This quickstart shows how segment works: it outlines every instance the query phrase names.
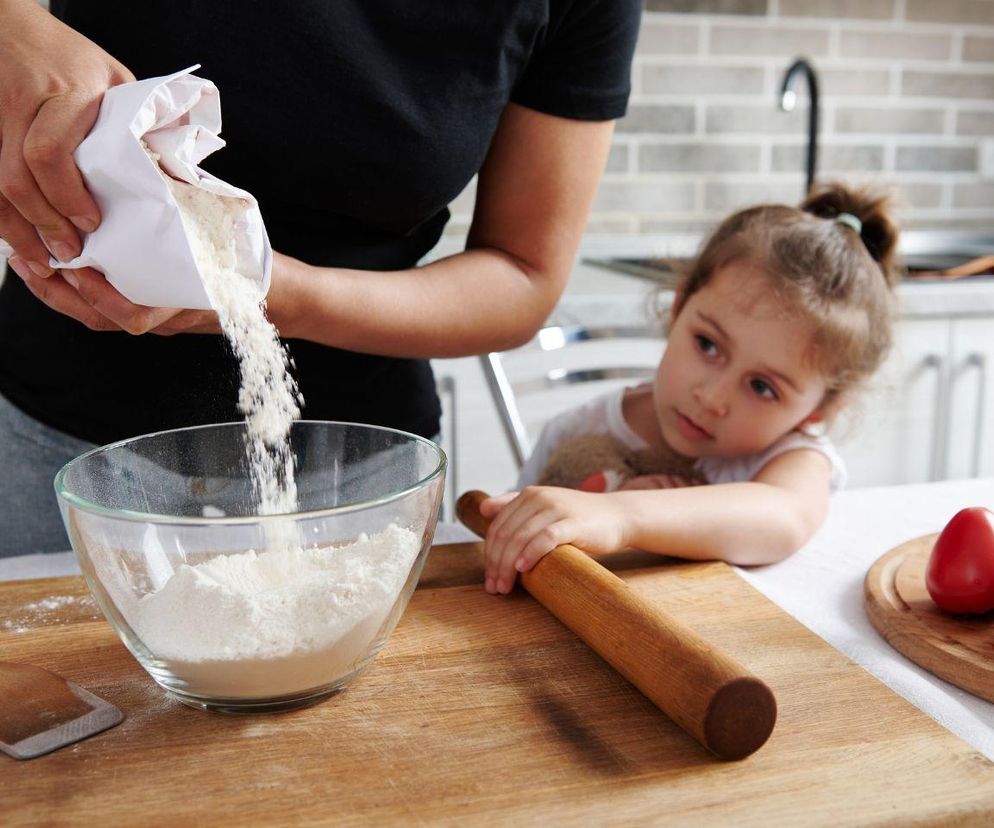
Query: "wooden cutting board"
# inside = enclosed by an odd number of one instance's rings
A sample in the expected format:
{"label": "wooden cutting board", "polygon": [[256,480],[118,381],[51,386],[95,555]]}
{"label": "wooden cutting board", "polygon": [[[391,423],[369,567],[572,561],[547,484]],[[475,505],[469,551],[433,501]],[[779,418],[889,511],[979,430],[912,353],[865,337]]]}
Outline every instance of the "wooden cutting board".
{"label": "wooden cutting board", "polygon": [[978,617],[953,616],[938,608],[928,594],[925,584],[925,572],[930,554],[938,535],[933,534],[909,541],[889,551],[872,566],[865,579],[864,596],[868,616],[875,627],[891,645],[921,667],[967,691],[994,703],[994,612]]}
{"label": "wooden cutting board", "polygon": [[761,596],[724,563],[693,564],[635,555],[601,558],[631,584],[768,681],[779,699],[780,719],[767,745],[743,762],[722,762],[707,753],[527,595],[489,596],[482,588],[478,543],[434,548],[419,587],[388,645],[367,672],[343,693],[313,708],[269,716],[233,717],[196,711],[168,699],[131,657],[97,611],[79,577],[0,584],[0,653],[56,671],[119,706],[128,718],[111,731],[28,763],[0,757],[0,810],[5,825],[148,824],[524,825],[814,825],[994,824],[994,766]]}

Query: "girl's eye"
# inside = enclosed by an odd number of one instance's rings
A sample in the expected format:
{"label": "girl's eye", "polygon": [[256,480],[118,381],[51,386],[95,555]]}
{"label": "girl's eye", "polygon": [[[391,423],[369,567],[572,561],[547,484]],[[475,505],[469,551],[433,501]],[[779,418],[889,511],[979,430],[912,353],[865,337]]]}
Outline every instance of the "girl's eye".
{"label": "girl's eye", "polygon": [[774,400],[779,399],[777,392],[771,385],[764,380],[755,378],[750,381],[750,386],[755,393],[762,398]]}
{"label": "girl's eye", "polygon": [[695,340],[698,350],[703,354],[707,356],[713,356],[717,354],[717,346],[712,340],[705,336],[701,335],[696,335]]}

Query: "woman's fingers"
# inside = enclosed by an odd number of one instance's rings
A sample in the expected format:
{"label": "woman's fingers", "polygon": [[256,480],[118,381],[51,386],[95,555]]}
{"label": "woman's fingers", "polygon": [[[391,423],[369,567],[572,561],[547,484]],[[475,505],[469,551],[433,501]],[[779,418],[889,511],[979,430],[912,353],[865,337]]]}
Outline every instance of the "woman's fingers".
{"label": "woman's fingers", "polygon": [[60,216],[68,217],[69,221],[82,232],[93,232],[100,222],[100,210],[84,184],[73,155],[92,127],[99,112],[99,97],[86,102],[65,94],[46,101],[38,111],[27,133],[24,143],[24,159],[42,195]]}
{"label": "woman's fingers", "polygon": [[76,288],[80,297],[95,311],[112,322],[120,329],[136,335],[146,333],[162,325],[182,312],[180,309],[142,306],[131,302],[112,286],[102,274],[90,268],[82,268],[75,270],[62,270],[63,278]]}
{"label": "woman's fingers", "polygon": [[23,213],[26,204],[33,217],[50,222],[56,222],[54,211],[44,201],[33,180],[20,152],[26,128],[16,127],[9,123],[4,123],[4,133],[0,149],[0,235],[11,247],[33,274],[45,278],[54,272],[49,265],[50,252],[43,244],[33,221]]}
{"label": "woman's fingers", "polygon": [[162,336],[171,336],[183,333],[216,334],[221,332],[220,326],[216,312],[203,310],[184,310],[169,318],[165,322],[150,330],[149,333]]}
{"label": "woman's fingers", "polygon": [[21,257],[14,255],[8,262],[37,298],[53,309],[75,319],[94,331],[126,331],[133,334],[143,334],[162,326],[182,312],[177,309],[148,307],[132,303],[121,294],[98,272],[90,268],[59,270],[59,275],[43,279],[33,273]]}
{"label": "woman's fingers", "polygon": [[[72,224],[51,205],[39,187],[28,164],[29,151],[37,158],[60,151],[54,142],[29,147],[26,142],[30,126],[5,122],[3,126],[3,142],[0,148],[0,193],[18,214],[35,229],[48,251],[61,261],[68,261],[77,256],[81,248],[78,234]],[[0,233],[22,257],[33,262],[42,261],[47,264],[47,256],[38,245],[30,244],[27,251],[15,242],[31,241],[19,237],[18,230],[0,226]]]}
{"label": "woman's fingers", "polygon": [[93,308],[61,274],[72,272],[67,270],[47,278],[38,277],[28,267],[27,262],[15,255],[9,261],[10,266],[22,279],[33,294],[41,301],[51,308],[80,322],[90,329],[96,331],[113,331],[122,330],[119,326]]}

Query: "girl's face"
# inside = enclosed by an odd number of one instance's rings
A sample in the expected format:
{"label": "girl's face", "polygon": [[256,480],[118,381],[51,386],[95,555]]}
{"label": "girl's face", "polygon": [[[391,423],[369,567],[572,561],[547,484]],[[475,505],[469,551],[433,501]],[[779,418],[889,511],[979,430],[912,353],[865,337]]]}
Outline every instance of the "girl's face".
{"label": "girl's face", "polygon": [[656,373],[653,392],[655,413],[664,442],[678,453],[694,458],[743,456],[762,451],[815,414],[826,392],[826,381],[807,359],[814,329],[809,319],[788,313],[776,300],[769,277],[749,261],[735,261],[715,271],[707,285],[690,297],[672,324],[667,346]]}

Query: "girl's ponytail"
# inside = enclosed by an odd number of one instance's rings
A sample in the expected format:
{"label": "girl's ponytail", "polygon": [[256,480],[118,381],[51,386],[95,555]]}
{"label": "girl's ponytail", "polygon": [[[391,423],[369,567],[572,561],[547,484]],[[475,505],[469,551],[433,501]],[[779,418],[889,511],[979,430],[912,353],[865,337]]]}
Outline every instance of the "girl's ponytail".
{"label": "girl's ponytail", "polygon": [[[889,286],[893,286],[898,281],[898,272],[896,248],[899,232],[887,209],[887,196],[864,189],[850,188],[837,183],[822,186],[811,193],[801,205],[801,210],[822,218],[834,219],[847,214],[855,217],[861,225],[858,235],[873,259],[877,262]],[[855,232],[854,223],[845,224],[845,218],[839,232]]]}

